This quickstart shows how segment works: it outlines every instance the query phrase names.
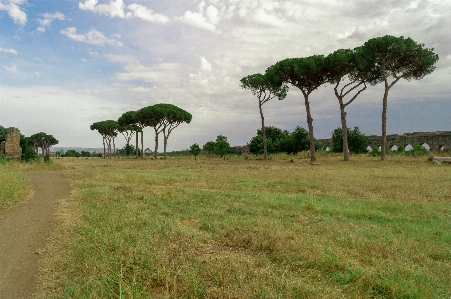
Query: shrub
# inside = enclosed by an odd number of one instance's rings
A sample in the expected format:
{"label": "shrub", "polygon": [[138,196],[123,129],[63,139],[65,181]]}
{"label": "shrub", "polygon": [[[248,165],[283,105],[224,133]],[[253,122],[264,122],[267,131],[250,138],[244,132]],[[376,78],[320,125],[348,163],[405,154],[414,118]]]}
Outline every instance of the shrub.
{"label": "shrub", "polygon": [[381,155],[381,152],[379,148],[380,147],[374,146],[370,152],[369,153],[371,156],[376,157]]}
{"label": "shrub", "polygon": [[1,156],[0,157],[0,164],[8,164],[10,161],[11,160],[5,157]]}

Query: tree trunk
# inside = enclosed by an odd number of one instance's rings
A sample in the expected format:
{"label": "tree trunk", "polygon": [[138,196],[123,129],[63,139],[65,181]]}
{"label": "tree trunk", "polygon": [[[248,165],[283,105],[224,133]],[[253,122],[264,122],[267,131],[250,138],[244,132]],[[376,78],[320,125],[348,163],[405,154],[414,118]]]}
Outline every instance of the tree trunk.
{"label": "tree trunk", "polygon": [[154,159],[157,160],[158,150],[158,133],[156,128],[155,131],[155,144]]}
{"label": "tree trunk", "polygon": [[264,151],[264,160],[267,160],[268,155],[267,154],[267,144],[265,131],[264,120],[264,116],[262,110],[262,105],[260,101],[259,102],[259,108],[261,117],[262,125],[262,135]]}
{"label": "tree trunk", "polygon": [[386,130],[387,112],[387,108],[388,96],[389,88],[388,81],[389,80],[385,79],[385,90],[383,100],[382,120],[382,133],[381,152],[381,160],[385,160],[386,138]]}
{"label": "tree trunk", "polygon": [[315,147],[314,140],[313,124],[313,120],[311,116],[310,108],[307,94],[304,94],[305,105],[306,109],[308,126],[309,130],[310,148],[310,154],[311,162],[316,161]]}
{"label": "tree trunk", "polygon": [[104,159],[106,159],[106,148],[105,141],[105,137],[103,137],[103,141],[104,151]]}
{"label": "tree trunk", "polygon": [[141,159],[144,159],[144,155],[143,142],[143,129],[141,132]]}
{"label": "tree trunk", "polygon": [[115,159],[116,156],[116,152],[115,145],[114,136],[113,139],[113,156]]}
{"label": "tree trunk", "polygon": [[135,151],[136,159],[138,159],[138,152],[139,148],[138,141],[139,135],[137,130],[136,132],[136,142]]}
{"label": "tree trunk", "polygon": [[342,128],[342,141],[343,151],[344,161],[349,161],[349,157],[348,138],[347,131],[346,116],[345,107],[343,104],[342,99],[339,99],[340,105],[341,118]]}
{"label": "tree trunk", "polygon": [[167,147],[167,143],[168,135],[167,137],[165,133],[164,135],[164,160],[166,160]]}

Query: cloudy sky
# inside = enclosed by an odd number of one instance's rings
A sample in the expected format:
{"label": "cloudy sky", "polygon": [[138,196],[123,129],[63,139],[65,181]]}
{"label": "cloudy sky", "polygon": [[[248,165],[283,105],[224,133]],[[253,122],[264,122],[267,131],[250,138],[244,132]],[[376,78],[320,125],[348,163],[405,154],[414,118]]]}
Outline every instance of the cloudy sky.
{"label": "cloudy sky", "polygon": [[[183,124],[173,131],[168,146],[169,150],[187,149],[193,142],[202,145],[221,134],[227,136],[231,145],[244,145],[255,135],[260,123],[257,98],[249,91],[241,89],[239,80],[248,75],[265,71],[267,67],[285,58],[321,54],[326,55],[340,48],[353,48],[374,37],[389,35],[410,37],[434,49],[440,58],[434,73],[419,81],[400,82],[389,92],[388,133],[451,130],[451,1],[447,0],[280,0],[81,0],[0,0],[0,125],[18,127],[25,136],[42,131],[53,135],[60,141],[59,146],[102,147],[101,135],[88,129],[93,122],[117,118],[124,112],[159,103],[172,103],[194,115],[191,124]],[[358,126],[365,134],[380,134],[383,89],[381,85],[369,88],[347,109],[349,127]],[[283,101],[272,100],[263,106],[266,124],[292,131],[297,125],[307,127],[305,109],[300,91],[290,86],[289,96]],[[316,138],[329,138],[332,130],[340,126],[339,107],[331,86],[323,86],[310,96]],[[145,129],[145,147],[153,148],[153,130]],[[124,139],[119,135],[117,145],[124,146]]]}

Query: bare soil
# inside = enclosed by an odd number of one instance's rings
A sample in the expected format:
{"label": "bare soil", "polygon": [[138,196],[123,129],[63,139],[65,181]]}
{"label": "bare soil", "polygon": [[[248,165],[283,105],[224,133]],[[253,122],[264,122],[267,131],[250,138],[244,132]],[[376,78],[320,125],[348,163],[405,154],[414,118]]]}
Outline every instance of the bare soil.
{"label": "bare soil", "polygon": [[61,172],[28,172],[24,174],[32,181],[34,193],[30,200],[20,203],[15,206],[4,211],[0,211],[0,299],[21,298],[31,298],[38,286],[38,262],[47,240],[57,224],[56,213],[58,200],[66,197],[70,191],[70,180]]}

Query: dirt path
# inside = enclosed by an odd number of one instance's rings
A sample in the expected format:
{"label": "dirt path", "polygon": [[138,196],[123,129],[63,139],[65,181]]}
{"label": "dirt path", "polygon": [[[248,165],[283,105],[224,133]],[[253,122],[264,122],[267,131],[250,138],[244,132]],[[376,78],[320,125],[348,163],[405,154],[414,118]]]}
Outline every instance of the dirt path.
{"label": "dirt path", "polygon": [[36,289],[37,285],[38,261],[40,257],[40,252],[45,246],[46,240],[54,228],[56,223],[56,219],[54,215],[57,210],[57,200],[66,197],[70,191],[70,180],[61,172],[29,172],[25,175],[30,178],[35,192],[32,198],[28,201],[17,205],[9,209],[0,212],[0,299],[19,298],[31,298]]}

